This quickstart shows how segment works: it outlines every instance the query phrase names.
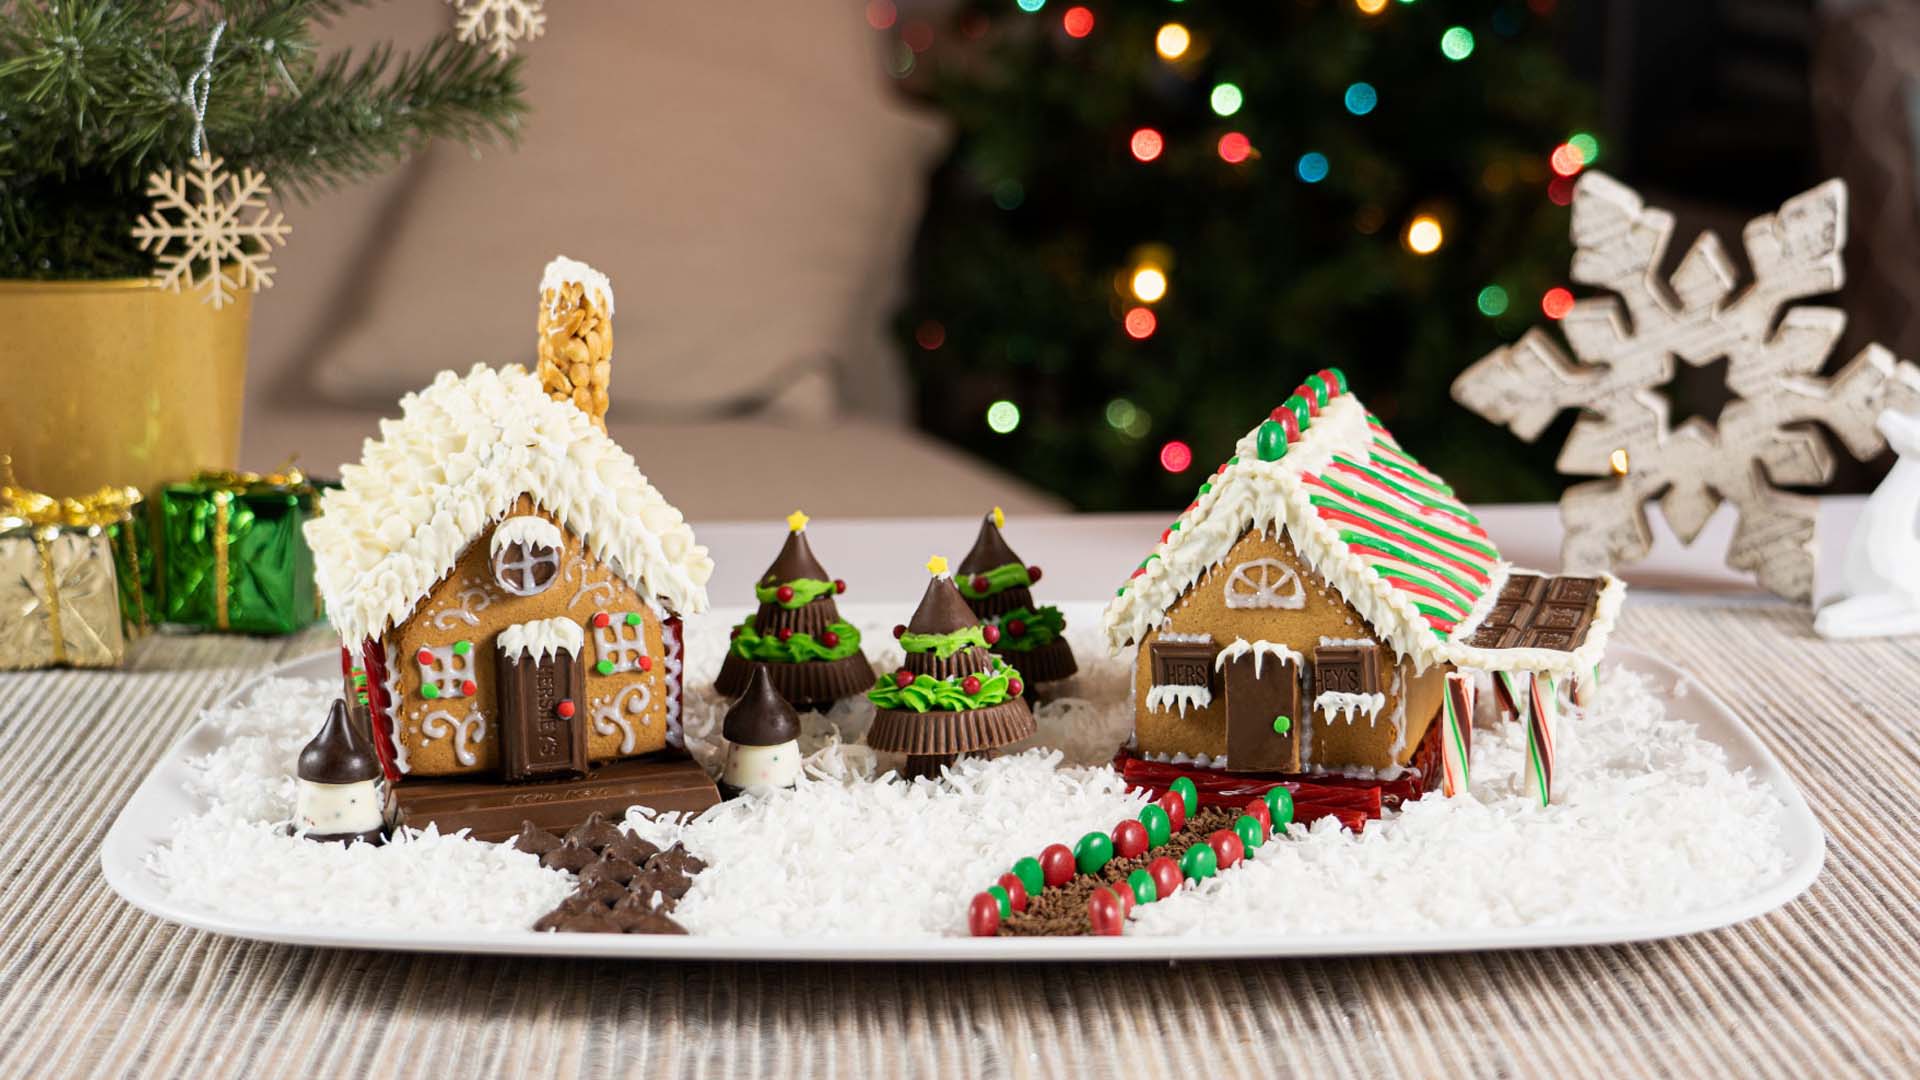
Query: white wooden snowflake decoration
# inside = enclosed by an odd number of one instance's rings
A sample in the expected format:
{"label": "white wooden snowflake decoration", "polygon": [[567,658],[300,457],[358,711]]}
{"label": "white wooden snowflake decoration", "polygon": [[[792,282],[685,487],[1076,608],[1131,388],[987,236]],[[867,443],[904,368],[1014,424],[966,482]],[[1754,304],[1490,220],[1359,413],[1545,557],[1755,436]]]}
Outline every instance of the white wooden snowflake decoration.
{"label": "white wooden snowflake decoration", "polygon": [[543,0],[446,0],[456,11],[456,37],[464,43],[483,46],[497,57],[504,59],[511,55],[517,42],[529,42],[543,35],[546,17],[543,11]]}
{"label": "white wooden snowflake decoration", "polygon": [[[1616,294],[1580,300],[1561,322],[1576,363],[1540,328],[1477,361],[1452,384],[1459,403],[1532,442],[1563,408],[1580,414],[1556,462],[1563,474],[1607,477],[1569,487],[1560,500],[1565,528],[1562,559],[1573,573],[1600,570],[1643,557],[1652,544],[1645,504],[1655,499],[1680,540],[1691,543],[1722,500],[1733,503],[1739,518],[1726,562],[1781,596],[1806,602],[1813,587],[1815,501],[1774,486],[1824,484],[1834,475],[1835,457],[1816,425],[1828,428],[1854,457],[1867,458],[1885,446],[1873,423],[1882,409],[1920,407],[1920,370],[1871,344],[1828,379],[1818,376],[1847,321],[1840,309],[1788,304],[1841,287],[1846,224],[1846,187],[1832,179],[1750,222],[1742,234],[1754,280],[1737,293],[1735,267],[1716,234],[1701,233],[1666,281],[1658,273],[1675,221],[1611,177],[1590,171],[1578,183],[1572,210],[1572,279]],[[1673,380],[1676,359],[1696,367],[1724,358],[1732,397],[1715,425],[1697,417],[1671,428],[1668,399],[1656,390]]]}
{"label": "white wooden snowflake decoration", "polygon": [[202,152],[181,175],[165,168],[149,176],[145,193],[154,200],[152,214],[138,217],[132,232],[143,252],[151,252],[156,260],[154,280],[169,291],[198,288],[217,311],[241,293],[271,286],[273,269],[268,260],[273,245],[283,245],[291,228],[265,202],[271,191],[263,174],[246,167],[237,176],[224,170],[222,160]]}

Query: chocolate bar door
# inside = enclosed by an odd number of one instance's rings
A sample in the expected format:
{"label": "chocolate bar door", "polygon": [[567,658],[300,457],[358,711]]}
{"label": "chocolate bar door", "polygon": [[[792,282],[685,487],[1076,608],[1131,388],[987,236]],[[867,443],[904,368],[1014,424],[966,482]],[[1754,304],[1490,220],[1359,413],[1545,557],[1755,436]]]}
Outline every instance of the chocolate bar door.
{"label": "chocolate bar door", "polygon": [[1235,772],[1297,772],[1301,767],[1298,738],[1300,725],[1308,719],[1301,714],[1300,672],[1297,663],[1273,655],[1245,654],[1226,662],[1223,673],[1226,715],[1228,768]]}
{"label": "chocolate bar door", "polygon": [[584,669],[574,655],[561,649],[520,651],[510,656],[503,648],[497,652],[496,674],[503,777],[508,781],[545,780],[584,776],[588,769]]}

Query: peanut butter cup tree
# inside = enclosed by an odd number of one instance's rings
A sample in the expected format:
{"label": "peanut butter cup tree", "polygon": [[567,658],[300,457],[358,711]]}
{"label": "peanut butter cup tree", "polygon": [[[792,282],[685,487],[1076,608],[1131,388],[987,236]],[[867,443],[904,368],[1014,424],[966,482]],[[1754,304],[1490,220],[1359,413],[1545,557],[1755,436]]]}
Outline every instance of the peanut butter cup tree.
{"label": "peanut butter cup tree", "polygon": [[998,634],[974,613],[948,573],[946,558],[935,556],[926,564],[932,578],[910,622],[895,631],[905,654],[902,668],[880,678],[867,695],[877,709],[866,738],[874,749],[907,754],[904,776],[933,776],[961,755],[1002,747],[1032,735],[1035,721],[1022,695],[1024,687],[1020,672],[988,649]]}
{"label": "peanut butter cup tree", "polygon": [[870,686],[874,671],[861,650],[860,632],[839,615],[835,598],[847,588],[843,579],[832,578],[819,562],[806,537],[807,515],[797,509],[786,519],[790,531],[778,555],[754,587],[759,606],[754,614],[735,628],[715,688],[731,698],[745,691],[755,667],[764,667],[773,686],[794,708],[823,709]]}
{"label": "peanut butter cup tree", "polygon": [[984,519],[971,550],[961,562],[955,583],[973,611],[995,632],[990,639],[990,650],[1015,662],[1025,677],[1029,694],[1036,685],[1066,679],[1077,672],[1077,664],[1064,634],[1065,620],[1058,607],[1035,605],[1030,587],[1041,579],[1041,567],[1027,565],[1009,546],[1001,533],[1006,518],[997,505]]}

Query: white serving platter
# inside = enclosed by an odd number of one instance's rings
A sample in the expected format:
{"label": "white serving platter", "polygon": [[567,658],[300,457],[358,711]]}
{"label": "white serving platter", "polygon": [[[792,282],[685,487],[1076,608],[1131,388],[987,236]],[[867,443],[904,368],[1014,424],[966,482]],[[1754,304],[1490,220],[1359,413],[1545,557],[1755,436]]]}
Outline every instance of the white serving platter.
{"label": "white serving platter", "polygon": [[[366,931],[237,919],[175,901],[147,866],[146,853],[166,839],[174,821],[202,810],[184,787],[188,761],[214,749],[219,735],[205,722],[198,723],[168,750],[122,810],[104,841],[100,858],[105,879],[126,901],[163,920],[217,934],[285,944],[394,951],[619,957],[694,960],[887,961],[1161,960],[1440,952],[1615,944],[1667,938],[1721,928],[1771,912],[1797,898],[1816,879],[1824,860],[1824,835],[1806,802],[1777,759],[1715,695],[1673,666],[1647,653],[1617,647],[1608,658],[1646,677],[1676,718],[1694,723],[1702,737],[1723,747],[1733,769],[1747,768],[1777,794],[1783,806],[1779,826],[1787,861],[1782,875],[1738,899],[1687,915],[1568,926],[1411,932],[1323,934],[1285,933],[1187,937],[957,938],[852,937],[812,938],[562,934],[526,931],[441,933]],[[286,664],[271,674],[291,678],[336,678],[338,657],[329,652]]]}

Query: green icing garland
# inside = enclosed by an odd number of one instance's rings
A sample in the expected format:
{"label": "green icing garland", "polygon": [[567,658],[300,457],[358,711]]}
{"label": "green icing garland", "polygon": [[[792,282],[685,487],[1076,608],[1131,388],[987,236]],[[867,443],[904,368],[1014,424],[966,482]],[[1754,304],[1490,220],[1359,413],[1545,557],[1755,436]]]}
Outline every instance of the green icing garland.
{"label": "green icing garland", "polygon": [[[1027,567],[1017,562],[997,567],[980,575],[956,575],[954,581],[961,592],[967,599],[976,600],[996,594],[1008,588],[1019,587],[1030,587],[1033,583]],[[988,581],[988,589],[977,592],[973,587],[972,578],[983,575]]]}
{"label": "green icing garland", "polygon": [[922,673],[904,687],[898,685],[892,674],[882,675],[866,696],[878,708],[919,712],[938,711],[969,711],[1001,704],[1015,697],[1009,690],[1010,681],[1018,677],[1018,671],[1003,662],[996,661],[994,670],[981,678],[979,693],[969,695],[962,689],[963,675],[942,681]]}
{"label": "green icing garland", "polygon": [[[833,594],[836,590],[835,582],[799,578],[771,586],[756,586],[754,591],[759,602],[770,604],[776,603],[787,609],[795,609],[810,603],[824,595]],[[793,588],[792,600],[782,601],[778,600],[778,590],[782,585]]]}
{"label": "green icing garland", "polygon": [[740,626],[729,647],[732,653],[746,660],[783,663],[839,660],[857,654],[860,649],[861,638],[858,629],[843,621],[836,621],[827,628],[839,636],[838,643],[830,648],[808,632],[797,632],[784,642],[775,635],[762,635],[753,627],[753,619],[750,615]]}
{"label": "green icing garland", "polygon": [[933,652],[939,659],[945,659],[968,647],[988,648],[981,625],[974,625],[943,634],[904,633],[899,639],[904,651],[908,653],[918,653]]}
{"label": "green icing garland", "polygon": [[[1002,638],[991,648],[1001,652],[1025,652],[1050,644],[1061,637],[1065,624],[1064,617],[1056,606],[1044,606],[1036,611],[1024,607],[1015,609],[998,616],[996,622],[1002,632]],[[1015,637],[1006,628],[1013,621],[1024,622],[1025,634]]]}

